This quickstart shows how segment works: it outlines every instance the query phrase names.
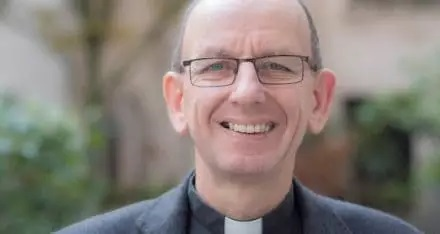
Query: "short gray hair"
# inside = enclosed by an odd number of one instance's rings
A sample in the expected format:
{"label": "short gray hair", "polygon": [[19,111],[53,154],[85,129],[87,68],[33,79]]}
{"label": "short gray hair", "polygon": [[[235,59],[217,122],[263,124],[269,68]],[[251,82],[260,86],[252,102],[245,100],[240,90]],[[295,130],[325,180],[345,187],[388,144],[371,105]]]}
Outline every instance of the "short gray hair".
{"label": "short gray hair", "polygon": [[[183,39],[187,24],[188,19],[191,13],[195,7],[201,0],[191,0],[184,12],[183,17],[180,23],[179,33],[177,39],[178,40],[174,49],[171,62],[171,70],[180,73],[184,72],[181,62],[182,58],[182,53]],[[310,68],[314,71],[322,70],[323,66],[321,53],[318,33],[312,17],[309,10],[302,0],[298,0],[306,15],[309,24],[309,28],[311,33],[311,52],[312,54],[309,61]]]}

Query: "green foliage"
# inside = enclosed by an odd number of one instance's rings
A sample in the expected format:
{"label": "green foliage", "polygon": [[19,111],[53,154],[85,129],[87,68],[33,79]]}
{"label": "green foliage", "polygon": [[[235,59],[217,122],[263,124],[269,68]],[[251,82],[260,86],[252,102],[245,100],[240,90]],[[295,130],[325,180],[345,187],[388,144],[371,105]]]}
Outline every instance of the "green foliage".
{"label": "green foliage", "polygon": [[[414,78],[414,82],[411,88],[403,92],[379,96],[374,100],[362,106],[358,112],[359,128],[361,135],[361,141],[365,151],[369,148],[376,150],[381,153],[370,154],[360,158],[361,163],[370,168],[376,168],[376,172],[380,172],[380,168],[386,167],[387,159],[394,146],[385,142],[381,142],[384,129],[389,126],[411,133],[417,132],[432,136],[435,140],[440,138],[440,94],[439,90],[440,84],[440,51],[439,51],[428,59],[416,64],[407,65],[409,75]],[[431,168],[429,170],[429,174],[437,179],[437,183],[440,183],[440,148],[437,148]]]}
{"label": "green foliage", "polygon": [[90,168],[86,155],[81,128],[78,121],[59,112],[42,108],[34,105],[27,105],[9,96],[1,96],[0,102],[0,233],[48,233],[59,227],[95,212],[98,196],[97,187],[89,179]]}
{"label": "green foliage", "polygon": [[[360,200],[375,207],[389,211],[402,212],[403,208],[410,206],[413,192],[416,187],[414,182],[427,182],[440,185],[440,146],[436,146],[435,155],[425,155],[424,158],[432,158],[432,162],[423,174],[423,178],[416,177],[407,174],[402,170],[403,162],[401,145],[397,145],[391,138],[395,137],[399,132],[416,133],[427,135],[434,139],[440,140],[440,51],[432,57],[417,64],[413,61],[404,65],[414,82],[409,89],[396,93],[381,95],[361,106],[357,112],[358,125],[356,127],[359,134],[359,146],[356,161],[356,166],[358,170],[358,179],[360,183]],[[373,191],[369,195],[367,191]]]}
{"label": "green foliage", "polygon": [[423,63],[412,65],[409,72],[410,76],[415,79],[411,88],[403,92],[380,96],[373,101],[363,106],[359,113],[359,119],[364,130],[371,129],[367,132],[374,134],[381,130],[385,125],[390,124],[396,127],[410,131],[422,131],[429,134],[440,135],[440,94],[439,90],[440,84],[440,52],[427,61],[423,61]]}
{"label": "green foliage", "polygon": [[440,152],[437,152],[436,156],[432,161],[426,168],[425,178],[428,185],[431,184],[435,184],[439,185],[440,183]]}

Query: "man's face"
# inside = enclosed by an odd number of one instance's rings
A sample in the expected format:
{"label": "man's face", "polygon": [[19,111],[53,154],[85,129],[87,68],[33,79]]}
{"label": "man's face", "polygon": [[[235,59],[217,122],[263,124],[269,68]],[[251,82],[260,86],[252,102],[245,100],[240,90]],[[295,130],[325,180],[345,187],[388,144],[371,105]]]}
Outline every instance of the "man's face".
{"label": "man's face", "polygon": [[[188,67],[183,75],[169,74],[165,77],[164,86],[165,95],[170,108],[174,125],[179,132],[188,131],[195,144],[196,156],[196,166],[203,166],[213,171],[229,174],[259,174],[279,170],[293,170],[295,155],[308,126],[317,129],[321,128],[316,115],[322,103],[317,92],[322,88],[322,79],[312,73],[307,63],[304,63],[304,79],[300,83],[280,85],[264,85],[259,82],[254,65],[246,62],[240,65],[235,81],[232,85],[221,87],[196,87],[191,84]],[[183,41],[182,56],[184,60],[189,59],[224,56],[236,58],[248,58],[279,54],[290,54],[310,56],[310,33],[305,15],[297,2],[284,0],[263,1],[247,0],[207,0],[201,2],[194,10],[189,19]],[[241,132],[247,128],[267,131],[250,134]],[[332,88],[333,83],[324,82],[328,87]]]}

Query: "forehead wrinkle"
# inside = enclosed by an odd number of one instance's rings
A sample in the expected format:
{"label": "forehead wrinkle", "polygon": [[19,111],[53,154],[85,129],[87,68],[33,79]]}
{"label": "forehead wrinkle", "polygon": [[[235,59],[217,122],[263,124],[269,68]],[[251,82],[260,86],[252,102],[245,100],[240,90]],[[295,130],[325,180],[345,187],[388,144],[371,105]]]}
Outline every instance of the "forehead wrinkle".
{"label": "forehead wrinkle", "polygon": [[[251,47],[249,53],[243,53],[244,51],[239,51],[230,49],[234,47],[227,47],[210,44],[197,46],[194,53],[190,57],[184,59],[210,58],[208,57],[223,58],[244,58],[259,57],[279,55],[305,55],[301,49],[297,47],[293,47],[285,43],[278,43],[274,44],[260,39],[259,37],[255,37],[255,43],[251,43]],[[238,42],[237,47],[241,46]]]}
{"label": "forehead wrinkle", "polygon": [[[302,46],[300,45],[303,43],[292,43],[294,40],[298,41],[296,34],[294,39],[290,38],[289,40],[284,37],[280,36],[280,39],[275,42],[268,40],[264,37],[254,37],[255,43],[251,44],[254,46],[254,51],[253,56],[260,56],[283,55],[289,54],[296,55],[307,55]],[[282,41],[281,38],[285,38]]]}
{"label": "forehead wrinkle", "polygon": [[208,46],[201,49],[196,53],[195,54],[195,58],[208,57],[215,57],[226,58],[230,57],[231,58],[233,57],[233,53],[225,48],[218,47],[212,46]]}

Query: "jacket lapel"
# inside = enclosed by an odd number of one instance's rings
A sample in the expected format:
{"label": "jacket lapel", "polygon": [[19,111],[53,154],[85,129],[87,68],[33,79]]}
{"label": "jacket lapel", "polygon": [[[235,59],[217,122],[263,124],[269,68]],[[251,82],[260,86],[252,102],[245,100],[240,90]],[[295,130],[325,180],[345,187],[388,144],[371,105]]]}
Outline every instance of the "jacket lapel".
{"label": "jacket lapel", "polygon": [[341,219],[337,214],[335,214],[332,208],[329,204],[325,197],[318,195],[311,191],[306,188],[299,183],[294,180],[294,186],[295,194],[297,201],[297,203],[300,208],[301,217],[303,226],[303,232],[306,234],[350,234],[352,233],[345,223]]}
{"label": "jacket lapel", "polygon": [[[187,229],[189,206],[188,208],[187,191],[192,173],[185,178],[183,183],[153,201],[150,205],[137,221],[137,225],[143,234],[185,234]],[[303,233],[308,234],[350,234],[352,233],[340,217],[336,215],[326,199],[328,199],[312,192],[298,182],[294,180],[294,193],[297,206],[300,210],[300,215],[303,227]]]}
{"label": "jacket lapel", "polygon": [[185,234],[187,229],[188,218],[188,210],[189,212],[187,197],[186,192],[187,194],[188,185],[190,180],[188,176],[183,183],[156,199],[151,202],[153,202],[139,218],[136,223],[142,234]]}

